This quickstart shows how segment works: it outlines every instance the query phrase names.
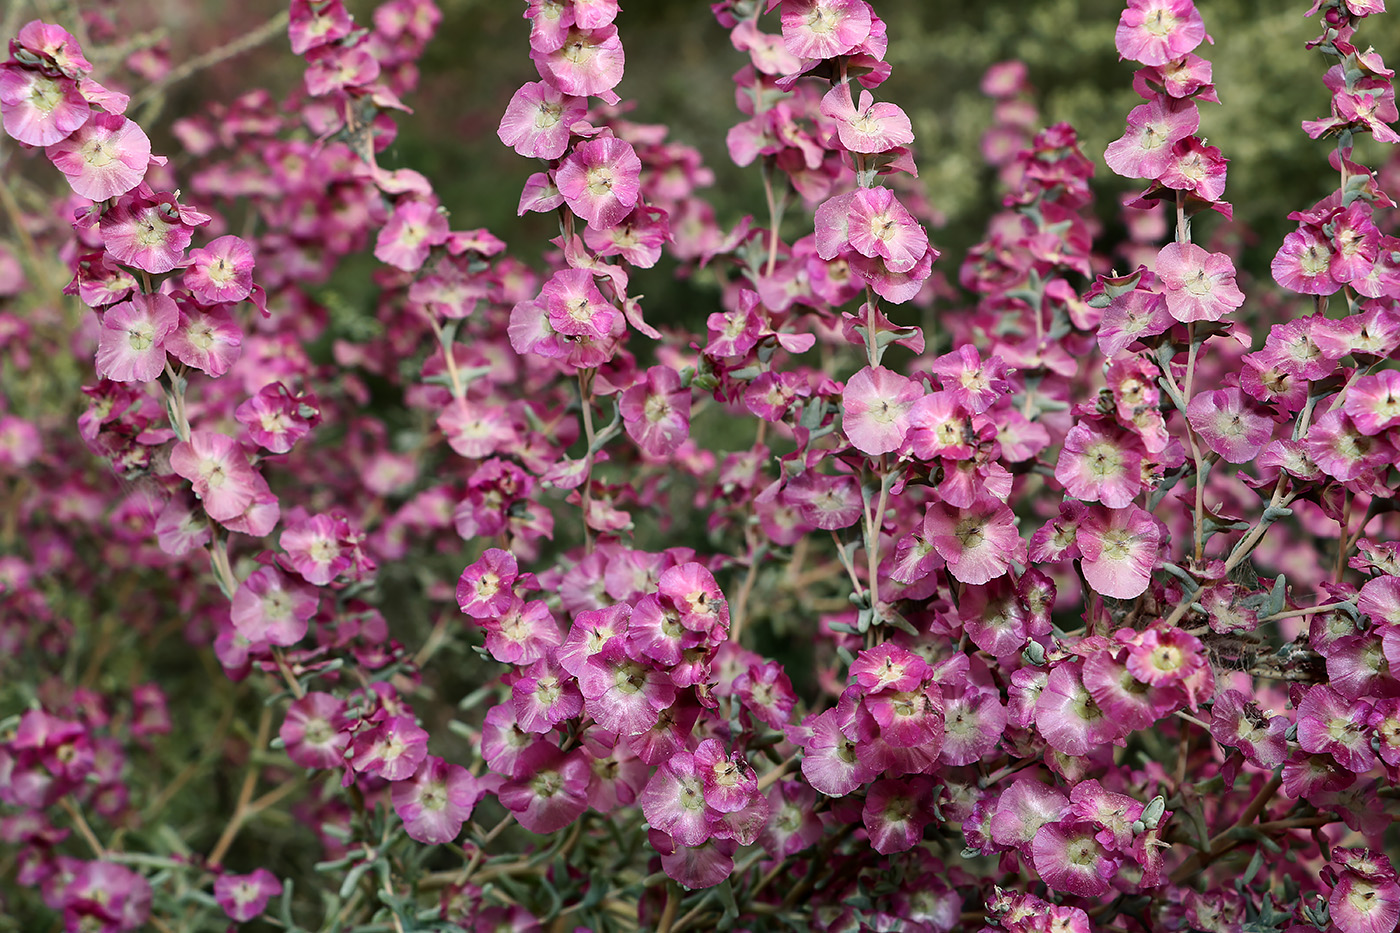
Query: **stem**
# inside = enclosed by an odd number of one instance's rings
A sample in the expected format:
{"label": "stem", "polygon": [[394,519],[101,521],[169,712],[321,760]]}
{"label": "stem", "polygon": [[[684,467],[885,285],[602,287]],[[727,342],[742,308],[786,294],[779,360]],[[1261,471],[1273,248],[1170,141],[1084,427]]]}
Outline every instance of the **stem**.
{"label": "stem", "polygon": [[747,615],[746,608],[755,583],[759,561],[759,550],[752,526],[747,526],[745,530],[745,536],[748,547],[748,566],[746,574],[735,600],[731,606],[731,620],[728,639],[738,644]]}
{"label": "stem", "polygon": [[769,241],[764,276],[768,277],[773,274],[777,259],[779,241],[779,230],[783,213],[783,206],[779,204],[773,189],[772,178],[775,156],[765,156],[762,165],[762,176],[769,219]]}
{"label": "stem", "polygon": [[98,859],[105,859],[108,854],[106,849],[101,843],[84,816],[78,803],[70,795],[64,797],[60,802],[60,806],[69,817],[78,832]]}
{"label": "stem", "polygon": [[150,108],[142,114],[140,122],[144,124],[149,122],[159,108],[158,98],[171,86],[199,72],[252,49],[285,33],[289,20],[289,11],[283,10],[247,33],[188,61],[173,69],[159,80],[149,85],[131,99],[129,109],[132,113],[144,105],[151,104]]}
{"label": "stem", "polygon": [[1309,608],[1284,611],[1267,616],[1259,618],[1259,623],[1270,622],[1293,617],[1308,616],[1341,608],[1349,604],[1345,602],[1335,602]]}
{"label": "stem", "polygon": [[449,378],[451,390],[454,399],[461,400],[465,395],[466,387],[461,381],[459,372],[457,368],[452,348],[446,340],[446,336],[435,316],[431,311],[424,311],[440,346],[444,357],[446,372]]}
{"label": "stem", "polygon": [[272,713],[270,707],[264,707],[261,712],[255,740],[250,749],[249,760],[234,812],[206,861],[211,865],[219,865],[231,846],[247,817],[252,814],[249,808],[260,770],[257,756],[267,745]]}
{"label": "stem", "polygon": [[681,899],[676,884],[668,881],[666,901],[663,911],[658,923],[657,933],[671,933],[673,928]]}
{"label": "stem", "polygon": [[592,397],[591,386],[595,370],[581,370],[578,374],[578,381],[587,449],[585,456],[585,472],[582,496],[583,522],[585,541],[585,552],[590,555],[594,549],[594,537],[589,522],[589,514],[591,506],[591,478],[594,460],[593,447],[595,432],[592,415]]}
{"label": "stem", "polygon": [[1178,884],[1196,874],[1221,856],[1241,843],[1228,837],[1233,831],[1251,824],[1260,814],[1272,799],[1282,784],[1282,777],[1274,776],[1247,806],[1230,828],[1212,838],[1208,853],[1196,852],[1170,876],[1171,883]]}

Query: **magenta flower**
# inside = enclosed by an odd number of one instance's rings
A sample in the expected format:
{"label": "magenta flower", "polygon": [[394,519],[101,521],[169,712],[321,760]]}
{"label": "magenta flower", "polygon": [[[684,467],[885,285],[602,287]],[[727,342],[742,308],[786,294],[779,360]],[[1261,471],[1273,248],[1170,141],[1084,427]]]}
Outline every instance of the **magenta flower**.
{"label": "magenta flower", "polygon": [[68,177],[70,185],[76,193],[93,201],[101,201],[124,194],[141,184],[151,160],[150,140],[137,124],[120,115],[100,113],[93,116],[69,136],[48,146],[46,153],[57,169]]}
{"label": "magenta flower", "polygon": [[1158,180],[1168,188],[1192,192],[1204,201],[1218,201],[1223,195],[1226,183],[1227,161],[1217,147],[1205,145],[1197,136],[1189,136],[1175,143],[1172,152],[1172,158]]}
{"label": "magenta flower", "polygon": [[451,842],[460,834],[463,823],[469,819],[477,801],[483,795],[476,779],[464,768],[430,755],[425,758],[410,778],[397,781],[391,786],[391,800],[395,811],[404,824],[407,835],[418,842],[431,845]]}
{"label": "magenta flower", "polygon": [[273,382],[262,387],[257,393],[240,404],[235,410],[235,419],[244,426],[252,440],[273,453],[286,453],[320,421],[320,413],[313,396],[294,396],[282,382]]}
{"label": "magenta flower", "polygon": [[1096,838],[1097,827],[1092,823],[1082,821],[1049,822],[1038,830],[1031,844],[1031,856],[1035,869],[1051,889],[1083,897],[1098,897],[1106,894],[1117,871],[1117,862]]}
{"label": "magenta flower", "polygon": [[910,119],[898,105],[886,102],[875,103],[870,92],[862,89],[859,108],[853,103],[850,83],[837,83],[824,97],[821,104],[821,113],[835,121],[840,144],[851,152],[871,154],[886,152],[897,147],[909,145],[915,139]]}
{"label": "magenta flower", "polygon": [[681,750],[663,762],[648,782],[639,799],[643,813],[650,825],[664,832],[682,845],[698,846],[713,836],[711,824],[717,822],[721,814],[706,802],[701,767],[693,754]]}
{"label": "magenta flower", "polygon": [[63,140],[83,126],[90,118],[92,108],[79,90],[78,82],[64,75],[52,75],[11,62],[0,64],[0,113],[6,133],[21,143],[38,147],[50,146]]}
{"label": "magenta flower", "polygon": [[603,338],[609,335],[618,312],[604,297],[597,287],[592,273],[583,269],[564,269],[555,273],[542,288],[539,301],[545,308],[549,325],[558,334]]}
{"label": "magenta flower", "polygon": [[1308,456],[1322,472],[1343,483],[1352,481],[1366,473],[1386,467],[1394,462],[1398,451],[1381,435],[1368,436],[1358,428],[1344,410],[1332,410],[1318,417],[1307,433],[1305,443]]}
{"label": "magenta flower", "polygon": [[1132,178],[1156,178],[1163,174],[1173,162],[1173,147],[1179,141],[1194,133],[1199,125],[1199,112],[1195,102],[1155,97],[1148,102],[1134,108],[1127,117],[1127,131],[1123,137],[1109,144],[1104,155],[1105,161],[1114,173]]}
{"label": "magenta flower", "polygon": [[1029,855],[1030,844],[1043,825],[1061,820],[1068,808],[1069,801],[1059,790],[1031,777],[1021,775],[999,795],[989,826],[992,839],[997,845],[1020,849]]}
{"label": "magenta flower", "polygon": [[789,503],[796,506],[804,520],[824,531],[848,527],[859,520],[862,507],[859,485],[852,476],[831,476],[808,470],[789,483],[784,493]]}
{"label": "magenta flower", "polygon": [[1374,436],[1400,423],[1400,372],[1393,370],[1383,370],[1377,373],[1360,376],[1348,389],[1342,409],[1351,419],[1357,430],[1368,436]]}
{"label": "magenta flower", "polygon": [[134,294],[130,300],[111,307],[103,315],[96,357],[97,374],[116,382],[149,382],[157,378],[166,365],[166,350],[164,343],[178,326],[180,315],[175,302],[165,294]]}
{"label": "magenta flower", "polygon": [[881,854],[887,855],[912,849],[922,838],[925,826],[934,820],[934,808],[935,798],[932,780],[926,776],[921,775],[908,778],[878,780],[868,789],[862,811],[862,820],[870,839],[871,847]]}
{"label": "magenta flower", "polygon": [[521,826],[534,833],[544,834],[556,832],[575,821],[587,808],[587,793],[591,772],[588,759],[582,749],[576,748],[566,754],[546,739],[533,743],[520,754],[516,767],[516,777],[502,784],[497,795],[501,804],[514,813]]}
{"label": "magenta flower", "polygon": [[153,199],[136,195],[126,195],[102,215],[99,228],[105,246],[115,260],[153,274],[162,274],[175,269],[182,261],[184,251],[191,241],[195,224],[186,224],[178,209],[164,195]]}
{"label": "magenta flower", "polygon": [[1066,755],[1083,756],[1096,747],[1119,740],[1125,727],[1109,718],[1082,682],[1080,666],[1062,662],[1051,671],[1045,685],[1034,704],[1034,725],[1052,748]]}
{"label": "magenta flower", "polygon": [[949,573],[961,582],[976,585],[984,584],[1006,573],[1012,562],[1026,563],[1027,557],[1026,543],[1017,533],[1015,516],[1005,503],[990,499],[981,499],[968,508],[956,509],[939,502],[928,506],[923,525],[924,535],[947,563]]}
{"label": "magenta flower", "polygon": [[548,733],[555,725],[578,716],[583,710],[584,700],[575,680],[562,669],[553,658],[547,655],[530,665],[524,672],[523,676],[511,685],[511,702],[521,729],[527,732],[539,734]]}
{"label": "magenta flower", "polygon": [[848,380],[842,396],[842,427],[853,446],[872,457],[897,450],[903,443],[910,426],[909,412],[915,401],[924,395],[922,384],[882,367],[871,369],[867,365]]}
{"label": "magenta flower", "polygon": [[428,733],[416,724],[412,716],[391,716],[379,723],[363,728],[355,735],[345,756],[355,771],[378,776],[388,781],[403,781],[412,776],[427,756]]}
{"label": "magenta flower", "polygon": [[944,697],[943,712],[945,733],[940,753],[940,761],[953,766],[967,765],[977,761],[997,748],[1007,724],[1007,713],[996,691],[968,688],[958,694]]}
{"label": "magenta flower", "polygon": [[216,432],[193,431],[188,441],[177,442],[171,451],[170,462],[173,471],[191,482],[194,492],[201,500],[207,513],[216,521],[225,522],[240,517],[253,503],[260,478],[252,468],[242,447],[232,438]]}
{"label": "magenta flower", "polygon": [[1115,35],[1115,44],[1122,57],[1150,66],[1162,66],[1191,52],[1208,38],[1203,21],[1192,0],[1129,0],[1128,6],[1121,15]]}
{"label": "magenta flower", "polygon": [[1239,388],[1232,387],[1213,391],[1196,393],[1187,407],[1186,416],[1192,428],[1205,442],[1209,448],[1230,463],[1245,463],[1254,459],[1273,436],[1274,423],[1268,415],[1245,396]]}
{"label": "magenta flower", "polygon": [[560,47],[547,52],[532,49],[531,56],[541,77],[563,94],[579,97],[598,96],[611,105],[620,100],[612,89],[620,82],[625,66],[624,51],[615,26],[607,25],[596,29],[570,27]]}
{"label": "magenta flower", "polygon": [[1168,311],[1176,319],[1183,322],[1218,320],[1243,304],[1244,296],[1235,283],[1235,269],[1229,257],[1222,253],[1210,253],[1195,244],[1170,243],[1159,252],[1156,272],[1164,287]]}
{"label": "magenta flower", "polygon": [[541,81],[525,84],[515,92],[500,122],[497,133],[502,142],[524,156],[551,160],[560,158],[567,150],[572,126],[586,117],[587,104],[584,99],[564,94],[548,83]]}
{"label": "magenta flower", "polygon": [[1309,225],[1302,225],[1298,230],[1288,234],[1271,264],[1273,278],[1282,287],[1302,294],[1329,295],[1339,290],[1342,285],[1330,275],[1333,251],[1325,236]]}
{"label": "magenta flower", "polygon": [[475,619],[500,618],[511,605],[513,597],[512,587],[518,575],[518,565],[515,556],[510,552],[496,548],[490,548],[483,552],[479,559],[465,568],[459,579],[456,591],[457,602],[461,611]]}
{"label": "magenta flower", "polygon": [[1351,871],[1342,871],[1328,899],[1329,918],[1341,933],[1386,933],[1395,929],[1400,919],[1400,884],[1393,875],[1367,875]]}
{"label": "magenta flower", "polygon": [[624,219],[637,203],[640,191],[641,162],[631,144],[614,137],[604,137],[579,143],[571,154],[561,163],[554,176],[555,182],[567,205],[593,229],[612,227]]}
{"label": "magenta flower", "polygon": [[327,584],[352,566],[353,560],[342,540],[348,528],[342,519],[327,514],[319,514],[288,523],[278,541],[285,552],[284,563],[310,583],[319,586]]}
{"label": "magenta flower", "polygon": [[1367,724],[1372,704],[1365,700],[1349,701],[1327,684],[1318,684],[1311,687],[1296,707],[1297,740],[1304,750],[1311,753],[1331,755],[1341,767],[1358,774],[1370,771],[1377,763],[1371,743],[1372,736]]}
{"label": "magenta flower", "polygon": [[676,687],[666,674],[628,656],[620,639],[605,644],[599,652],[590,656],[578,674],[579,688],[586,700],[586,710],[602,728],[622,736],[639,735],[657,724],[661,711],[673,704],[676,698]]}
{"label": "magenta flower", "polygon": [[344,763],[344,752],[350,743],[352,721],[346,714],[346,705],[344,701],[328,693],[312,691],[290,704],[278,733],[290,758],[298,767],[324,769],[339,767]]}
{"label": "magenta flower", "polygon": [[621,394],[619,401],[619,408],[627,434],[649,455],[660,458],[670,456],[689,438],[691,395],[690,388],[681,386],[681,375],[669,366],[659,365],[648,368],[643,379]]}
{"label": "magenta flower", "polygon": [[221,874],[214,880],[214,896],[219,905],[231,920],[240,923],[248,922],[262,914],[271,898],[282,893],[284,884],[266,868],[258,868],[246,875]]}
{"label": "magenta flower", "polygon": [[104,861],[80,862],[62,891],[62,906],[67,930],[97,929],[107,933],[123,933],[144,927],[149,917],[152,897],[151,885],[144,877],[124,866]]}
{"label": "magenta flower", "polygon": [[236,236],[227,235],[216,238],[205,247],[191,250],[188,255],[189,265],[183,274],[183,282],[202,304],[242,301],[250,295],[253,283],[252,276],[254,261],[252,250],[247,242]]}
{"label": "magenta flower", "polygon": [[850,53],[870,36],[873,16],[869,5],[863,0],[783,0],[781,17],[782,33],[787,50],[799,58],[812,60],[829,59]]}
{"label": "magenta flower", "polygon": [[319,598],[314,590],[290,580],[273,566],[263,566],[249,575],[234,594],[231,605],[232,621],[235,628],[251,641],[265,640],[271,644],[282,646],[293,645],[306,635],[309,621],[318,608]]}

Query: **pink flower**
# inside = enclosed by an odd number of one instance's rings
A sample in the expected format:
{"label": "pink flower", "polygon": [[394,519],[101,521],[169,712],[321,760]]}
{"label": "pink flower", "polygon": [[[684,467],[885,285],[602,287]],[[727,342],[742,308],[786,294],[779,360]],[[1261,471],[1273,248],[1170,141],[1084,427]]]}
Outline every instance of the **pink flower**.
{"label": "pink flower", "polygon": [[1194,102],[1154,96],[1149,102],[1134,108],[1127,117],[1127,131],[1124,136],[1108,145],[1104,155],[1105,161],[1114,173],[1132,178],[1156,178],[1163,174],[1173,162],[1173,148],[1176,143],[1195,132],[1199,125],[1199,112]]}
{"label": "pink flower", "polygon": [[447,218],[440,212],[435,202],[416,198],[404,198],[396,204],[393,214],[377,236],[374,254],[380,261],[406,271],[415,271],[421,267],[434,246],[442,245],[446,241],[449,230]]}
{"label": "pink flower", "polygon": [[521,826],[534,833],[544,834],[556,832],[575,821],[587,808],[587,790],[591,774],[588,759],[578,747],[567,753],[562,752],[551,742],[542,740],[532,744],[521,753],[516,770],[518,776],[501,785],[497,795],[501,804],[514,813]]}
{"label": "pink flower", "polygon": [[231,609],[233,626],[250,641],[264,640],[273,645],[285,646],[296,644],[307,632],[309,619],[315,615],[319,602],[316,591],[290,580],[273,566],[263,566],[249,575],[233,595]]}
{"label": "pink flower", "polygon": [[1127,727],[1109,718],[1084,685],[1079,664],[1060,663],[1051,672],[1034,705],[1034,722],[1037,729],[1053,749],[1070,756],[1084,756],[1096,747],[1119,739]]}
{"label": "pink flower", "polygon": [[91,110],[76,81],[62,75],[51,75],[10,62],[0,65],[0,113],[6,133],[21,143],[32,146],[50,146],[63,140],[83,126],[90,118]]}
{"label": "pink flower", "polygon": [[1196,136],[1188,136],[1173,145],[1172,158],[1158,180],[1168,188],[1193,192],[1198,197],[1207,201],[1218,201],[1223,195],[1226,183],[1227,161],[1217,147],[1206,145]]}
{"label": "pink flower", "polygon": [[862,0],[783,0],[781,19],[783,39],[788,50],[798,58],[814,60],[827,59],[850,53],[870,36],[873,14],[868,4]]}
{"label": "pink flower", "polygon": [[842,396],[842,428],[854,447],[872,457],[897,450],[903,443],[910,426],[909,413],[912,406],[924,394],[922,385],[883,367],[872,369],[867,365],[848,380]]}
{"label": "pink flower", "polygon": [[285,553],[283,557],[284,563],[310,583],[319,586],[326,585],[352,566],[353,560],[343,540],[348,532],[348,525],[343,518],[325,514],[317,514],[298,521],[289,521],[278,540]]}
{"label": "pink flower", "polygon": [[995,500],[983,499],[964,509],[954,509],[942,503],[934,503],[928,507],[923,523],[924,535],[944,559],[952,576],[964,583],[980,585],[1005,574],[1013,561],[1023,563],[1027,560],[1026,544],[1017,533],[1015,516],[1006,504]]}
{"label": "pink flower", "polygon": [[1183,322],[1202,321],[1216,321],[1243,304],[1244,296],[1235,283],[1235,269],[1229,257],[1222,253],[1210,253],[1195,244],[1170,243],[1159,252],[1156,272],[1164,286],[1168,310],[1175,319]]}
{"label": "pink flower", "polygon": [[1114,431],[1106,425],[1083,421],[1070,429],[1066,436],[1062,453],[1055,466],[1055,478],[1061,482],[1069,495],[1086,502],[1100,501],[1109,508],[1120,509],[1129,505],[1141,489],[1143,452],[1140,443],[1130,436]]}
{"label": "pink flower", "polygon": [[571,336],[586,336],[600,339],[609,336],[618,310],[607,301],[597,287],[592,273],[583,269],[564,269],[555,273],[543,287],[540,296],[540,302],[545,308],[549,325],[555,332]]}
{"label": "pink flower", "polygon": [[1334,293],[1342,287],[1330,274],[1333,251],[1326,239],[1310,226],[1305,225],[1286,236],[1283,243],[1271,264],[1273,278],[1282,287],[1302,294],[1327,295]]}
{"label": "pink flower", "polygon": [[1192,0],[1129,0],[1128,7],[1121,15],[1115,35],[1115,44],[1121,56],[1151,66],[1162,66],[1189,53],[1207,38],[1203,21]]}
{"label": "pink flower", "polygon": [[465,568],[459,579],[456,590],[456,598],[461,611],[475,619],[499,618],[505,613],[514,598],[512,587],[518,575],[518,565],[515,556],[509,552],[496,547],[485,550],[479,559]]}
{"label": "pink flower", "polygon": [[259,868],[246,875],[221,874],[214,880],[214,898],[230,919],[241,924],[253,920],[265,910],[270,899],[281,894],[283,890],[283,883],[266,868]]}
{"label": "pink flower", "polygon": [[391,788],[391,800],[395,811],[404,824],[407,835],[418,842],[431,845],[448,843],[457,837],[482,793],[475,778],[463,767],[449,763],[435,756],[427,756],[409,779],[396,781]]}
{"label": "pink flower", "polygon": [[1396,449],[1381,435],[1369,436],[1361,432],[1344,410],[1332,410],[1318,417],[1307,433],[1305,441],[1307,454],[1322,472],[1343,483],[1353,481],[1369,472],[1390,466],[1397,455]]}
{"label": "pink flower", "polygon": [[174,301],[165,294],[134,294],[130,300],[111,307],[103,315],[96,358],[97,373],[116,382],[148,382],[157,378],[166,365],[165,341],[179,324],[179,311]]}
{"label": "pink flower", "polygon": [[346,714],[346,705],[344,701],[328,693],[312,691],[290,704],[279,733],[289,757],[298,767],[327,769],[341,766],[344,762],[344,752],[351,739],[350,728],[352,721]]}
{"label": "pink flower", "polygon": [[664,673],[629,657],[621,640],[607,642],[600,651],[589,658],[579,673],[579,687],[585,698],[587,711],[604,729],[622,736],[638,735],[652,728],[658,722],[660,712],[675,703],[676,687]]}
{"label": "pink flower", "polygon": [[527,732],[539,734],[547,733],[560,723],[578,716],[583,710],[584,700],[576,682],[550,655],[546,656],[530,665],[525,671],[523,676],[511,685],[511,702],[521,729]]}
{"label": "pink flower", "polygon": [[1317,754],[1329,754],[1344,768],[1358,774],[1370,771],[1377,763],[1371,744],[1371,731],[1366,727],[1372,704],[1365,700],[1349,701],[1327,684],[1319,684],[1311,687],[1296,707],[1297,741],[1305,751]]}
{"label": "pink flower", "polygon": [[1360,376],[1348,389],[1342,409],[1351,419],[1358,431],[1369,436],[1374,436],[1400,423],[1400,372],[1393,370],[1383,370],[1377,373]]}
{"label": "pink flower", "polygon": [[247,242],[237,236],[227,235],[216,238],[203,248],[191,250],[188,255],[189,265],[183,274],[183,282],[201,303],[238,302],[248,297],[252,290],[254,261],[252,250]]}
{"label": "pink flower", "polygon": [[171,451],[170,460],[172,471],[191,482],[195,494],[202,500],[205,510],[215,521],[224,522],[239,518],[253,503],[260,478],[250,465],[242,447],[232,438],[220,433],[205,431],[193,431],[189,440],[177,443]]}
{"label": "pink flower", "polygon": [[135,194],[122,197],[115,206],[104,213],[98,227],[110,256],[118,261],[153,274],[169,273],[181,263],[184,251],[191,241],[194,227],[199,225],[198,216],[208,221],[207,215],[197,214],[191,223],[186,223],[183,211],[176,205],[170,195],[155,195],[143,187]]}
{"label": "pink flower", "polygon": [[1328,899],[1329,918],[1341,933],[1386,933],[1395,929],[1400,919],[1400,885],[1392,875],[1369,876],[1351,871],[1342,871]]}
{"label": "pink flower", "polygon": [[1196,393],[1187,407],[1186,416],[1192,428],[1206,443],[1209,448],[1230,463],[1245,463],[1253,460],[1272,438],[1274,426],[1272,419],[1245,396],[1239,388],[1232,387],[1214,391]]}
{"label": "pink flower", "polygon": [[416,724],[412,716],[392,716],[380,722],[362,729],[354,736],[347,754],[347,759],[355,771],[377,776],[389,781],[404,781],[414,774],[427,756],[428,733]]}
{"label": "pink flower", "polygon": [[851,247],[863,256],[883,259],[886,270],[895,273],[909,273],[928,252],[928,238],[923,228],[887,187],[859,188],[850,200],[847,215],[847,237]]}
{"label": "pink flower", "polygon": [[554,173],[555,182],[567,205],[593,229],[612,227],[622,221],[636,205],[640,191],[641,161],[630,144],[613,136],[580,142]]}
{"label": "pink flower", "polygon": [[183,363],[215,377],[225,374],[239,358],[243,339],[243,332],[233,320],[226,307],[217,306],[206,311],[180,311],[178,327],[164,340],[164,348]]}
{"label": "pink flower", "polygon": [[643,380],[624,391],[619,399],[619,408],[627,434],[648,454],[662,459],[675,452],[689,437],[691,397],[690,388],[682,386],[680,374],[670,367],[658,365],[649,368]]}
{"label": "pink flower", "polygon": [[294,396],[282,382],[273,382],[262,387],[255,395],[241,403],[235,411],[235,419],[246,428],[251,439],[272,453],[286,453],[321,420],[314,396]]}
{"label": "pink flower", "polygon": [[500,122],[497,133],[502,142],[524,156],[551,160],[560,158],[567,150],[572,126],[586,117],[587,104],[584,99],[564,94],[548,83],[541,81],[525,84],[515,92]]}
{"label": "pink flower", "polygon": [[76,193],[93,201],[101,201],[124,194],[142,182],[151,159],[151,148],[149,139],[137,124],[120,115],[98,113],[65,139],[48,146],[46,153],[55,166],[68,178],[70,185]]}
{"label": "pink flower", "polygon": [[1050,822],[1038,830],[1031,844],[1032,860],[1036,870],[1049,887],[1055,890],[1083,897],[1100,897],[1109,891],[1111,882],[1117,871],[1117,863],[1096,837],[1097,827],[1092,823],[1080,821]]}
{"label": "pink flower", "polygon": [[926,825],[934,821],[934,807],[935,797],[932,779],[926,776],[921,775],[908,778],[878,780],[868,789],[862,811],[862,819],[873,849],[883,855],[910,850],[921,840]]}
{"label": "pink flower", "polygon": [[62,904],[66,930],[97,929],[106,933],[132,931],[144,927],[151,913],[152,890],[149,882],[139,874],[124,866],[105,861],[81,862],[62,891]]}
{"label": "pink flower", "polygon": [[1101,506],[1091,509],[1078,529],[1076,540],[1082,556],[1081,566],[1086,580],[1098,593],[1118,599],[1133,599],[1146,590],[1158,556],[1161,534],[1157,523],[1150,513],[1130,504],[1126,508],[1108,509]]}
{"label": "pink flower", "polygon": [[898,105],[885,102],[875,103],[870,92],[862,89],[859,108],[853,103],[850,83],[837,83],[824,97],[821,104],[821,112],[835,121],[840,144],[851,152],[871,154],[886,152],[899,146],[907,146],[915,139],[910,119]]}
{"label": "pink flower", "polygon": [[532,47],[531,56],[542,78],[564,94],[579,97],[596,96],[613,105],[619,100],[613,89],[621,79],[625,65],[624,51],[615,26],[608,25],[595,29],[570,27],[561,45],[556,49],[544,53]]}

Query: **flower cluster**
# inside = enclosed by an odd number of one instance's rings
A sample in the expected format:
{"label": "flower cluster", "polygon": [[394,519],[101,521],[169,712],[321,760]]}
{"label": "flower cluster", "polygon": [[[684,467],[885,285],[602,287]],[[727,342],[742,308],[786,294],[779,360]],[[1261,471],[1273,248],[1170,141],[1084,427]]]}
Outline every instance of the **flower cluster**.
{"label": "flower cluster", "polygon": [[[1308,928],[1384,933],[1400,923],[1400,882],[1384,843],[1400,760],[1400,560],[1393,500],[1400,433],[1400,242],[1387,171],[1359,164],[1354,135],[1399,143],[1391,69],[1356,37],[1380,0],[1316,0],[1332,116],[1302,125],[1309,139],[1333,138],[1337,189],[1303,211],[1259,283],[1233,237],[1191,229],[1230,222],[1224,153],[1199,135],[1201,103],[1219,104],[1194,0],[1127,0],[1112,41],[1141,100],[1102,159],[1112,172],[1147,184],[1122,205],[1118,243],[1096,210],[1094,159],[1068,123],[1041,128],[1026,66],[996,63],[981,82],[993,116],[981,146],[1001,191],[999,209],[950,282],[935,270],[940,216],[917,185],[914,119],[885,99],[890,31],[868,0],[722,0],[711,8],[740,56],[728,156],[762,176],[763,211],[724,223],[702,194],[715,175],[664,126],[629,121],[617,0],[528,0],[528,54],[538,76],[502,99],[497,138],[527,160],[518,211],[556,217],[559,231],[537,262],[484,229],[464,229],[424,173],[381,167],[442,14],[431,0],[388,0],[358,25],[343,0],[296,0],[271,25],[305,67],[285,98],[257,89],[174,123],[187,190],[77,44],[102,23],[24,25],[0,68],[2,126],[65,190],[23,227],[24,261],[0,246],[0,382],[75,352],[95,372],[72,427],[1,411],[0,651],[42,671],[0,722],[0,826],[18,882],[69,929],[127,930],[266,921],[287,929],[690,929],[1268,931]],[[155,683],[177,630],[224,679],[204,687],[221,707],[200,760],[169,770],[159,744],[182,726],[186,702]],[[182,835],[163,815],[200,767],[238,768],[228,821]],[[702,329],[642,307],[639,269],[688,277],[713,302]],[[85,322],[8,310],[23,295],[55,303],[63,276]],[[329,284],[354,264],[370,269],[369,298],[352,310]],[[288,845],[239,844],[263,813]],[[161,55],[149,49],[128,70],[155,75]],[[134,778],[162,772],[155,794]]]}

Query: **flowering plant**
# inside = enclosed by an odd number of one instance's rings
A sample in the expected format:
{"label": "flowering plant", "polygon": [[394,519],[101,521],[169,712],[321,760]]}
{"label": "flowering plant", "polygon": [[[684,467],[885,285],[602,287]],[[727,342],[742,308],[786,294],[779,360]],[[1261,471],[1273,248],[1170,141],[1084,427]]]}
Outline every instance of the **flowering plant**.
{"label": "flowering plant", "polygon": [[[1128,0],[1112,39],[1140,98],[1102,162],[1147,187],[1123,203],[1116,241],[1093,214],[1096,161],[1066,122],[1039,129],[1025,65],[994,64],[981,88],[997,105],[984,147],[1005,193],[984,240],[959,259],[959,291],[935,271],[937,214],[918,186],[914,120],[880,93],[891,73],[889,28],[867,0],[721,0],[712,11],[739,56],[728,156],[762,177],[764,209],[723,223],[702,193],[714,180],[697,150],[625,115],[626,23],[615,0],[529,0],[527,52],[538,74],[505,102],[496,136],[537,170],[519,172],[519,210],[558,221],[548,249],[457,227],[427,174],[380,165],[418,89],[418,63],[441,19],[433,0],[386,0],[360,25],[342,0],[297,0],[226,52],[285,34],[304,80],[283,101],[260,89],[173,123],[174,156],[156,154],[144,108],[86,56],[119,26],[100,15],[20,26],[0,67],[0,116],[23,161],[63,190],[30,206],[1,186],[16,245],[0,247],[4,519],[0,776],[3,906],[21,928],[203,930],[250,922],[288,931],[539,930],[1266,931],[1304,928],[1383,933],[1400,925],[1400,881],[1385,843],[1400,756],[1400,533],[1391,504],[1400,450],[1400,268],[1393,162],[1376,171],[1358,162],[1357,137],[1397,143],[1393,72],[1358,37],[1382,0],[1316,0],[1331,115],[1302,124],[1308,138],[1329,140],[1336,190],[1296,212],[1262,283],[1228,236],[1227,151],[1200,136],[1200,105],[1217,103],[1205,21],[1192,0]],[[644,301],[635,283],[656,267],[713,287],[703,330]],[[316,286],[371,266],[374,307],[339,324]],[[170,734],[202,730],[192,761],[168,761]],[[162,82],[150,48],[129,52],[128,70]],[[190,794],[200,801],[188,824],[168,816]]]}

